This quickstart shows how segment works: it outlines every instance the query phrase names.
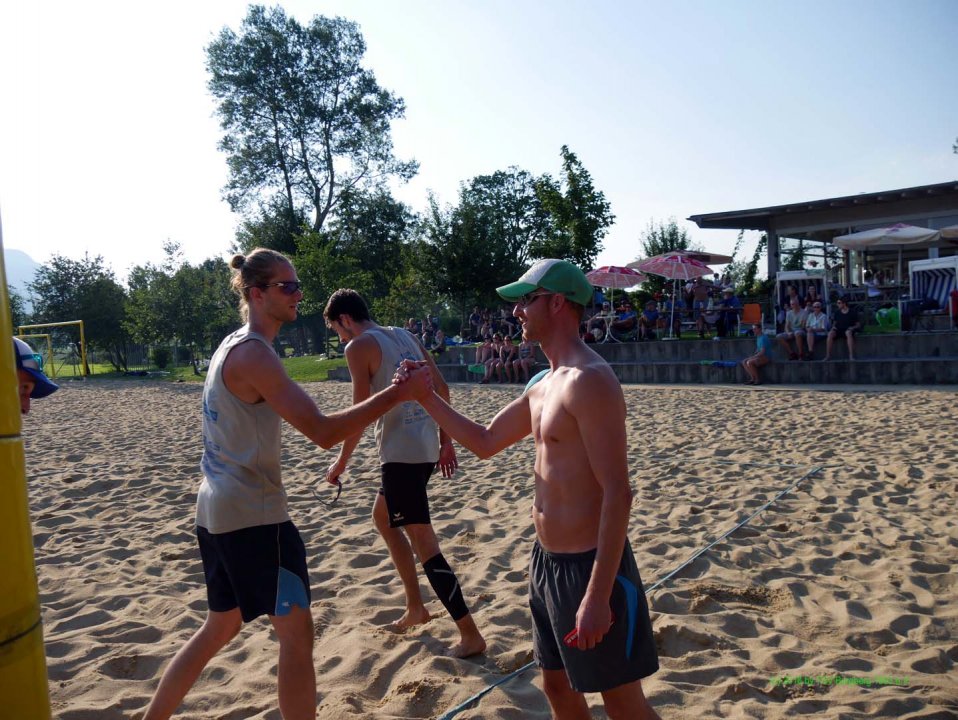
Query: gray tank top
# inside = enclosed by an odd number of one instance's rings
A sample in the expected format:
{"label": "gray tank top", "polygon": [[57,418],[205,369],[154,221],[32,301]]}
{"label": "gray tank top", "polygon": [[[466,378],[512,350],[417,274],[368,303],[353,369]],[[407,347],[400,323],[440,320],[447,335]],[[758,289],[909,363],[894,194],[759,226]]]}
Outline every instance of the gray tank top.
{"label": "gray tank top", "polygon": [[[438,427],[421,405],[415,402],[407,402],[398,405],[377,420],[374,430],[381,462],[418,463],[437,462],[439,455]],[[421,349],[413,335],[403,328],[377,326],[364,331],[373,335],[380,347],[382,359],[379,368],[371,379],[372,392],[378,392],[390,386],[395,371],[403,359],[420,360],[425,359]]]}
{"label": "gray tank top", "polygon": [[289,520],[285,490],[282,485],[280,469],[281,418],[266,402],[248,403],[236,397],[224,384],[222,375],[223,365],[230,351],[243,342],[257,341],[271,347],[265,337],[250,331],[247,324],[223,340],[211,359],[203,392],[203,435],[204,449],[201,466],[204,477],[197,494],[196,524],[215,534],[256,526],[280,523]]}

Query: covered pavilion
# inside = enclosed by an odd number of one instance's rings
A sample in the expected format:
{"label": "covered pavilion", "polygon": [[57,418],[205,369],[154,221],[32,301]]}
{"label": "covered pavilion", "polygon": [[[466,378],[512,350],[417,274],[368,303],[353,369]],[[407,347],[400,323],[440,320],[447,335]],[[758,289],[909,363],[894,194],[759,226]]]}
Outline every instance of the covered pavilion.
{"label": "covered pavilion", "polygon": [[[759,230],[766,233],[768,240],[768,276],[773,279],[781,268],[781,239],[793,239],[821,243],[826,272],[830,271],[825,249],[838,236],[868,229],[904,223],[937,230],[958,223],[958,180],[943,183],[757,208],[692,215],[688,219],[703,229]],[[899,250],[890,248],[884,253],[897,259],[902,251],[905,263],[911,260],[958,255],[958,241],[943,239],[934,247]],[[847,286],[859,283],[862,268],[860,253],[843,250],[843,276],[834,278]],[[881,250],[868,250],[872,259],[882,254]]]}

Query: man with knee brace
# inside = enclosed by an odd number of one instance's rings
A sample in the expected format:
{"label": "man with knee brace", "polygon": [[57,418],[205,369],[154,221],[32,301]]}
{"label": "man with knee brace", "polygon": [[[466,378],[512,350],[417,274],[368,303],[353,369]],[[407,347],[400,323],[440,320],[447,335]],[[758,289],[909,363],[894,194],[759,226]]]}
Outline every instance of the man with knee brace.
{"label": "man with knee brace", "polygon": [[[430,620],[420,590],[413,552],[418,557],[429,583],[459,629],[461,640],[448,651],[451,656],[464,657],[482,653],[487,646],[467,607],[457,578],[442,554],[430,520],[427,483],[437,464],[444,477],[451,477],[458,465],[451,439],[439,431],[435,423],[418,403],[410,402],[397,407],[376,421],[375,434],[382,466],[382,485],[374,503],[373,516],[376,527],[384,539],[404,586],[406,606],[405,613],[392,627],[401,631]],[[362,399],[390,386],[396,368],[406,359],[426,362],[431,370],[434,387],[448,401],[450,392],[431,356],[413,334],[402,328],[380,326],[371,319],[366,303],[355,290],[339,289],[330,297],[324,312],[327,324],[347,346],[345,353],[353,383],[353,397]],[[327,482],[336,483],[363,434],[359,433],[344,441],[338,458],[327,471]]]}

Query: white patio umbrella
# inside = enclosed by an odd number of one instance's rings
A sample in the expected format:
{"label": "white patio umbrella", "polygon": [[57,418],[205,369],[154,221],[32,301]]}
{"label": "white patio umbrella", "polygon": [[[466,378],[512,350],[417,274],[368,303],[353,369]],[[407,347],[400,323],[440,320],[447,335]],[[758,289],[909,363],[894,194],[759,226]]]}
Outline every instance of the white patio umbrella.
{"label": "white patio umbrella", "polygon": [[713,270],[701,261],[694,258],[684,251],[675,251],[632,263],[636,268],[647,273],[659,275],[673,280],[673,291],[670,324],[670,338],[674,335],[674,314],[677,292],[677,284],[679,280],[687,280],[713,274]]}
{"label": "white patio umbrella", "polygon": [[898,279],[902,277],[901,269],[902,251],[903,247],[931,247],[940,239],[941,235],[939,231],[901,223],[897,223],[892,226],[867,230],[835,237],[833,241],[836,246],[845,249],[861,251],[874,248],[898,248]]}

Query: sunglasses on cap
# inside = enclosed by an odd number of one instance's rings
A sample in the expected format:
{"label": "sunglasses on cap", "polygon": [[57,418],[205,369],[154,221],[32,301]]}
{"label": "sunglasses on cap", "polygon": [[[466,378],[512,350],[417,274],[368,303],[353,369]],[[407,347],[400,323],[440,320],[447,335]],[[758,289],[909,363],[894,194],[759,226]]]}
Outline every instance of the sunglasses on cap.
{"label": "sunglasses on cap", "polygon": [[276,282],[252,285],[245,286],[246,288],[255,287],[266,289],[272,287],[279,287],[283,293],[289,297],[301,289],[302,283],[297,281],[280,281]]}

